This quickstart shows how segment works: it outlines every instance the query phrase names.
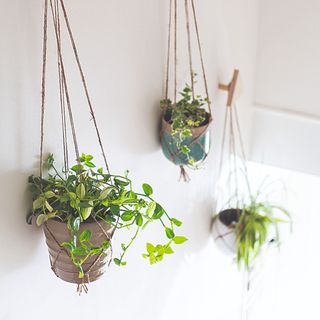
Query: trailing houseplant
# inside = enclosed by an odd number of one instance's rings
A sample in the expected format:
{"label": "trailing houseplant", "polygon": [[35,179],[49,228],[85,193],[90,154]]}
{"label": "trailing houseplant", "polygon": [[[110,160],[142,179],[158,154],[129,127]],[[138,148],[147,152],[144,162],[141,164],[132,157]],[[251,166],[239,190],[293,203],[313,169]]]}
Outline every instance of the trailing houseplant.
{"label": "trailing houseplant", "polygon": [[180,94],[182,98],[174,104],[170,99],[165,99],[160,102],[161,109],[163,110],[162,139],[162,145],[164,152],[168,159],[179,165],[187,165],[192,168],[196,169],[199,163],[205,159],[209,151],[210,143],[210,135],[207,128],[211,121],[211,117],[204,107],[204,105],[208,103],[208,98],[203,98],[199,95],[193,98],[192,90],[188,83]]}
{"label": "trailing houseplant", "polygon": [[[53,269],[55,261],[60,259],[61,252],[66,254],[64,259],[69,259],[78,272],[78,277],[68,278],[67,270],[62,270],[59,274],[54,270],[59,277],[67,281],[79,283],[91,281],[85,277],[88,272],[84,267],[91,258],[92,263],[87,267],[91,268],[99,257],[105,257],[112,249],[111,239],[115,230],[122,230],[126,232],[134,228],[134,233],[128,244],[121,244],[122,251],[119,257],[112,259],[115,264],[121,266],[126,265],[125,254],[139,234],[149,223],[156,222],[164,229],[167,240],[164,244],[155,244],[147,243],[146,252],[142,255],[152,264],[162,261],[165,255],[173,254],[172,244],[183,244],[188,238],[175,235],[175,227],[181,226],[182,222],[169,216],[163,207],[153,199],[153,188],[148,184],[143,184],[142,188],[143,192],[135,192],[132,187],[132,182],[128,177],[127,173],[122,176],[105,173],[102,168],[96,168],[91,155],[82,154],[77,164],[65,172],[59,172],[55,165],[53,155],[49,156],[47,161],[48,177],[44,179],[36,176],[29,176],[30,189],[33,199],[33,209],[29,221],[34,217],[38,226],[43,225],[46,233]],[[52,246],[47,237],[53,237],[55,241],[57,237],[49,227],[51,222],[64,226],[64,230],[59,232],[64,234],[68,231],[68,240],[56,244],[61,248],[59,252],[51,252]],[[92,240],[95,236],[94,232],[100,233],[102,237],[96,244]],[[89,225],[94,225],[97,229],[90,229]],[[98,258],[92,260],[92,256]]]}
{"label": "trailing houseplant", "polygon": [[237,205],[232,205],[231,202],[214,218],[212,229],[215,240],[231,252],[236,254],[236,259],[239,267],[244,266],[247,271],[253,266],[254,261],[259,255],[264,247],[271,242],[280,245],[279,224],[286,223],[290,223],[290,215],[287,210],[268,201],[261,201],[259,192],[256,196],[251,196],[248,201],[237,201]]}
{"label": "trailing houseplant", "polygon": [[[210,149],[210,135],[209,126],[212,120],[211,102],[209,96],[209,91],[201,42],[195,2],[191,0],[184,1],[184,10],[187,41],[187,46],[186,50],[180,50],[184,55],[188,55],[188,60],[190,79],[190,85],[186,85],[180,94],[182,96],[180,100],[177,99],[178,93],[178,48],[178,34],[177,29],[179,13],[177,2],[170,1],[168,31],[168,41],[166,65],[166,74],[164,96],[160,104],[163,111],[161,137],[161,144],[165,157],[176,165],[180,166],[181,176],[185,181],[190,180],[184,167],[187,166],[193,169],[198,169],[200,164],[206,159]],[[205,90],[205,98],[197,94],[193,57],[193,48],[198,51],[203,81],[203,86]],[[170,91],[173,93],[171,101],[170,97]],[[193,38],[192,31],[196,31]],[[197,43],[192,43],[195,38]],[[169,88],[172,83],[172,90]],[[169,79],[173,76],[173,80]],[[191,27],[192,23],[194,28]]]}

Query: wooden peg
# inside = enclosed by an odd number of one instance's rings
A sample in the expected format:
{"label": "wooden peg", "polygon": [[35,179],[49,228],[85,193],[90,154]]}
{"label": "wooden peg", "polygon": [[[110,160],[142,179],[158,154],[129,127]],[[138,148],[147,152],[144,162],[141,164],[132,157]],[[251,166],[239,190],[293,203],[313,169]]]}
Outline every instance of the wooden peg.
{"label": "wooden peg", "polygon": [[233,75],[233,77],[231,81],[228,85],[219,83],[219,89],[226,91],[228,91],[228,95],[227,106],[230,107],[232,106],[234,101],[236,88],[237,88],[239,76],[239,70],[237,69],[235,69]]}

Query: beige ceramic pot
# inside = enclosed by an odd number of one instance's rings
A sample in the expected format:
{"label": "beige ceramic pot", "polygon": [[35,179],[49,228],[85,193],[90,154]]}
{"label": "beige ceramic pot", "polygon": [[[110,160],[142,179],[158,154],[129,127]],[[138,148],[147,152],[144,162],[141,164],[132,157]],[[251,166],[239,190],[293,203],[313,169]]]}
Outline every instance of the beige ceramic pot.
{"label": "beige ceramic pot", "polygon": [[[83,279],[79,278],[79,272],[72,262],[68,251],[61,247],[61,243],[70,241],[70,233],[67,228],[67,224],[56,220],[50,219],[45,224],[43,228],[46,239],[46,243],[48,247],[50,260],[52,269],[58,277],[65,281],[72,283],[80,284],[92,282],[98,280],[104,273],[107,267],[108,255],[104,254],[100,255],[95,255],[89,258],[84,262],[83,267],[85,275]],[[95,246],[100,246],[104,241],[108,240],[106,235],[111,239],[112,227],[101,220],[99,224],[95,222],[89,223],[82,223],[80,227],[80,233],[85,230],[90,230],[92,233],[91,243]]]}

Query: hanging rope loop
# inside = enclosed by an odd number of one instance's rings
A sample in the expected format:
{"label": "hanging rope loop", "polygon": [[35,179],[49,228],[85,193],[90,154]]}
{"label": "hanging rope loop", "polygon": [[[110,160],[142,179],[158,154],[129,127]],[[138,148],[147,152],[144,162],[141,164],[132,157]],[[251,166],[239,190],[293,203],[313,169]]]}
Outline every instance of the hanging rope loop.
{"label": "hanging rope loop", "polygon": [[67,28],[68,32],[71,42],[74,54],[80,74],[87,101],[93,121],[96,132],[96,133],[102,154],[108,174],[109,172],[110,174],[109,167],[104,149],[101,138],[101,135],[98,126],[95,114],[89,93],[88,87],[86,81],[82,66],[80,60],[77,48],[75,42],[72,30],[70,24],[66,9],[63,0],[60,0],[60,2],[62,9]]}
{"label": "hanging rope loop", "polygon": [[[205,90],[208,109],[209,113],[212,119],[212,112],[211,101],[209,95],[209,90],[205,68],[204,59],[202,51],[199,28],[194,0],[185,0],[184,2],[186,23],[187,41],[189,66],[189,70],[191,83],[191,87],[193,99],[195,98],[195,78],[193,66],[192,41],[189,8],[189,1],[191,4],[193,21],[196,34],[197,46],[199,53],[201,65],[202,74]],[[170,71],[170,67],[171,61],[170,57],[171,45],[171,36],[173,32],[173,53],[174,75],[174,86],[173,84],[174,93],[173,106],[174,108],[177,102],[178,86],[177,84],[178,62],[178,11],[177,0],[170,0],[168,32],[167,58],[166,65],[165,99],[168,100],[169,93]],[[173,24],[172,21],[172,14],[173,16]],[[173,8],[173,15],[172,12],[172,6]]]}
{"label": "hanging rope loop", "polygon": [[42,70],[42,82],[41,103],[41,109],[40,130],[40,166],[39,173],[41,179],[43,175],[43,156],[44,134],[44,123],[45,109],[46,87],[46,77],[47,55],[47,41],[48,19],[48,0],[45,0],[44,14],[43,23],[43,49]]}
{"label": "hanging rope loop", "polygon": [[65,70],[61,42],[61,38],[60,7],[61,7],[74,54],[80,74],[87,101],[94,125],[97,137],[104,161],[108,173],[110,173],[108,164],[96,118],[82,66],[80,61],[78,52],[73,35],[68,16],[63,0],[45,0],[43,36],[43,52],[42,75],[41,113],[40,128],[41,131],[40,136],[40,177],[42,177],[43,152],[44,138],[44,124],[45,106],[46,88],[47,54],[48,11],[49,3],[53,21],[54,31],[56,42],[58,59],[59,93],[61,120],[63,146],[64,168],[65,172],[68,172],[69,168],[68,152],[67,133],[67,124],[66,109],[67,109],[72,135],[75,154],[78,164],[80,164],[80,154],[72,107]]}

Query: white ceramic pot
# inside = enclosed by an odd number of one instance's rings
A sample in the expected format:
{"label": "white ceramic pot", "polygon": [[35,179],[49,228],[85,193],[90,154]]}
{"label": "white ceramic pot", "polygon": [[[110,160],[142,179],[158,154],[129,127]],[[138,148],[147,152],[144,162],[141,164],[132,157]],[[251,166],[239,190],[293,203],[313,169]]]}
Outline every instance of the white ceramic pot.
{"label": "white ceramic pot", "polygon": [[226,254],[231,255],[235,255],[237,251],[236,240],[236,236],[234,230],[234,225],[237,221],[234,221],[228,224],[225,221],[225,219],[221,219],[221,214],[224,214],[225,211],[222,211],[222,212],[215,216],[213,219],[211,230],[212,235],[213,239],[216,244],[221,250],[223,252]]}

